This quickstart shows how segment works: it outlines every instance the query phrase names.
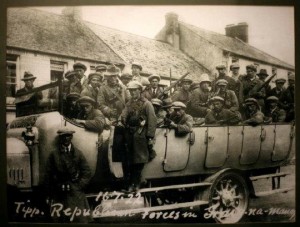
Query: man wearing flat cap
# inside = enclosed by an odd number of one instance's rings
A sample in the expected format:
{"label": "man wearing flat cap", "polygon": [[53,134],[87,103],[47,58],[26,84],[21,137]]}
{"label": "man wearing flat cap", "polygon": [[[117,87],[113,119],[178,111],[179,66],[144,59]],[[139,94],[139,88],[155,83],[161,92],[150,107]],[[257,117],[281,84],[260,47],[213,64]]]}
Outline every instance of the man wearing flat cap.
{"label": "man wearing flat cap", "polygon": [[286,118],[286,114],[285,110],[282,109],[278,106],[279,100],[276,96],[269,96],[266,100],[266,115],[265,113],[266,118],[269,118],[269,121],[275,123],[280,122],[284,122]]}
{"label": "man wearing flat cap", "polygon": [[209,124],[226,125],[234,125],[238,124],[241,120],[240,116],[236,113],[224,108],[224,104],[225,100],[221,97],[219,96],[215,96],[210,99],[210,102],[212,106],[212,111],[211,111],[206,115],[205,120],[205,124]]}
{"label": "man wearing flat cap", "polygon": [[194,124],[192,116],[188,115],[185,111],[186,109],[186,105],[183,103],[179,101],[176,101],[172,103],[172,106],[173,112],[171,113],[169,118],[165,119],[165,125],[169,127],[171,129],[175,129],[175,135],[180,136],[185,135],[191,132],[192,130],[193,122]]}
{"label": "man wearing flat cap", "polygon": [[88,77],[88,86],[84,88],[82,92],[81,91],[81,96],[86,96],[90,97],[96,101],[97,102],[98,93],[100,89],[101,83],[103,79],[103,76],[99,73],[95,72],[97,73],[90,73]]}
{"label": "man wearing flat cap", "polygon": [[215,85],[217,80],[222,79],[226,80],[228,83],[228,89],[231,90],[235,91],[236,89],[237,84],[235,80],[226,74],[226,66],[222,64],[217,66],[216,65],[217,72],[218,70],[218,75],[212,82],[212,91],[216,91],[216,89],[217,89]]}
{"label": "man wearing flat cap", "polygon": [[295,107],[294,97],[295,83],[295,75],[296,74],[292,73],[288,75],[288,86],[282,93],[281,97],[279,97],[279,104],[286,112],[286,121],[289,122],[294,120],[294,115],[295,115],[294,111]]}
{"label": "man wearing flat cap", "polygon": [[82,87],[84,88],[88,86],[88,79],[86,75],[85,74],[85,73],[87,69],[87,67],[82,63],[78,62],[73,65],[73,70],[79,74],[81,79],[80,84],[81,82]]}
{"label": "man wearing flat cap", "polygon": [[282,78],[277,78],[275,81],[275,87],[271,89],[270,94],[269,92],[269,96],[277,96],[275,97],[280,98],[285,89],[284,86],[284,85],[286,81],[286,79]]}
{"label": "man wearing flat cap", "polygon": [[162,100],[165,98],[167,98],[167,95],[164,95],[164,91],[162,87],[159,86],[160,78],[160,76],[158,75],[152,75],[148,77],[148,79],[150,83],[150,85],[146,87],[143,93],[143,96],[146,98],[150,101],[152,100],[150,99],[158,98]]}
{"label": "man wearing flat cap", "polygon": [[142,70],[142,65],[136,61],[132,63],[132,68],[131,66],[132,72],[132,76],[133,76],[132,80],[137,81],[143,85],[143,86],[147,86],[148,83],[149,85],[149,81],[145,78],[140,75],[140,73]]}
{"label": "man wearing flat cap", "polygon": [[102,85],[101,88],[98,93],[97,101],[100,109],[105,116],[111,120],[111,121],[116,122],[125,106],[126,102],[129,100],[130,96],[129,92],[124,85],[120,84],[118,80],[118,76],[120,72],[119,67],[118,69],[115,65],[111,65],[107,67],[107,71],[105,72],[106,84]]}
{"label": "man wearing flat cap", "polygon": [[264,123],[264,114],[260,111],[260,107],[257,100],[254,98],[249,98],[245,100],[246,111],[245,112],[246,116],[246,120],[242,122],[245,124],[248,124],[254,126],[259,125]]}
{"label": "man wearing flat cap", "polygon": [[71,119],[76,119],[81,109],[79,103],[76,101],[80,98],[80,94],[74,92],[67,95],[66,98],[65,102],[63,106],[63,115],[68,118]]}
{"label": "man wearing flat cap", "polygon": [[127,145],[128,149],[128,167],[126,167],[127,164],[123,162],[123,169],[126,175],[129,179],[129,185],[128,191],[130,192],[138,190],[140,188],[141,180],[141,174],[144,167],[144,164],[149,162],[150,155],[149,151],[153,149],[153,139],[155,135],[157,121],[155,113],[153,106],[150,101],[149,101],[141,95],[143,87],[138,81],[132,81],[128,84],[127,88],[130,92],[131,98],[126,104],[124,109],[120,117],[119,126],[125,128],[126,140]]}
{"label": "man wearing flat cap", "polygon": [[127,73],[123,73],[120,77],[120,79],[123,85],[126,86],[127,86],[127,85],[132,79],[133,78],[131,74]]}
{"label": "man wearing flat cap", "polygon": [[106,119],[105,118],[101,111],[95,108],[96,104],[95,100],[87,96],[83,96],[77,100],[81,108],[81,110],[78,115],[76,120],[75,118],[74,120],[75,122],[82,125],[88,130],[100,133],[106,128],[110,127],[110,122]]}
{"label": "man wearing flat cap", "polygon": [[163,102],[159,99],[155,98],[151,100],[152,105],[153,105],[157,120],[157,125],[162,125],[163,122],[165,117],[166,117],[166,111],[163,109],[162,108]]}
{"label": "man wearing flat cap", "polygon": [[242,78],[240,78],[241,76],[239,72],[240,68],[239,64],[238,63],[234,63],[230,65],[231,77],[236,81],[240,80]]}
{"label": "man wearing flat cap", "polygon": [[[67,209],[75,210],[75,208],[82,210],[85,209],[89,210],[89,205],[84,192],[85,187],[87,186],[91,178],[91,171],[86,159],[81,151],[74,146],[72,142],[73,135],[75,132],[65,127],[57,130],[58,138],[57,147],[52,151],[50,153],[47,160],[45,168],[45,174],[43,180],[43,184],[47,198],[47,201],[52,201],[51,212],[55,209],[55,204],[62,204],[64,209],[69,208]],[[91,216],[78,215],[80,216],[75,215],[72,220],[70,216],[63,212],[60,213],[60,217],[55,210],[51,216],[54,222],[61,223],[87,223],[93,220]]]}
{"label": "man wearing flat cap", "polygon": [[193,81],[192,80],[188,78],[184,78],[181,82],[181,88],[177,90],[172,94],[171,98],[173,102],[178,101],[184,103],[188,106],[188,110],[189,109],[189,105],[191,96],[190,87]]}
{"label": "man wearing flat cap", "polygon": [[28,114],[33,113],[37,110],[39,103],[43,98],[43,95],[41,91],[37,92],[34,92],[27,95],[26,100],[24,100],[24,96],[21,95],[24,94],[33,90],[34,86],[34,82],[36,78],[33,74],[29,72],[24,72],[24,77],[20,80],[24,81],[25,85],[24,88],[17,90],[15,103],[17,108],[17,115]]}
{"label": "man wearing flat cap", "polygon": [[81,75],[77,73],[79,72],[73,71],[67,71],[65,74],[65,78],[67,79],[67,83],[64,84],[65,88],[64,91],[65,89],[66,94],[73,93],[73,92],[78,93],[80,94],[83,89],[83,85],[82,87],[80,80],[81,80]]}

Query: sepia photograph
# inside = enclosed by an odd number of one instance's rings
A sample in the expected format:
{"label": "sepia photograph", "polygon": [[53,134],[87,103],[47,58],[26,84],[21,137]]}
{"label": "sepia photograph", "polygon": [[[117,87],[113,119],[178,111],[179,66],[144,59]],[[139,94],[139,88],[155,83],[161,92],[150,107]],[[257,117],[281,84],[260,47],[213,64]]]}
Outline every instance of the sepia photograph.
{"label": "sepia photograph", "polygon": [[157,224],[192,224],[213,223],[217,224],[248,223],[296,223],[296,167],[295,78],[295,6],[228,5],[62,5],[58,6],[16,6],[7,8],[5,57],[6,67],[5,83],[6,147],[1,146],[6,154],[6,182],[8,222],[14,223]]}

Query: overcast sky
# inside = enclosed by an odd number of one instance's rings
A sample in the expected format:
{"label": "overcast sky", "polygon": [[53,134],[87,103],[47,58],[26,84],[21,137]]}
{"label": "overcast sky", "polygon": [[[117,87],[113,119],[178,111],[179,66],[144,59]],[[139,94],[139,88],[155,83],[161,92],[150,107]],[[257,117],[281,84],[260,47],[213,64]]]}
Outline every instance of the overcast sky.
{"label": "overcast sky", "polygon": [[[155,36],[164,25],[165,21],[165,14],[168,12],[176,12],[179,16],[179,20],[199,27],[205,29],[223,34],[225,34],[225,27],[229,24],[236,24],[242,22],[247,22],[249,26],[249,44],[261,50],[290,64],[295,65],[294,30],[294,7],[276,7],[246,6],[87,6],[81,7],[83,20],[89,21],[101,25],[143,36],[150,38],[154,38]],[[46,7],[40,9],[49,11],[60,14],[63,7]]]}

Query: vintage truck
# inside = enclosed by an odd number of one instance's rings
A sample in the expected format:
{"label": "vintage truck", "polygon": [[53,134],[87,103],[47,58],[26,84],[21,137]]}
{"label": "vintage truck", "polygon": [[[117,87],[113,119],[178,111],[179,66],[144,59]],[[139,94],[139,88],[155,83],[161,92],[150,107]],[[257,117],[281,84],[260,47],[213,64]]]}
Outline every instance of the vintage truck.
{"label": "vintage truck", "polygon": [[[141,188],[135,195],[129,195],[124,192],[116,193],[122,184],[123,174],[122,163],[114,161],[114,126],[109,130],[105,130],[101,135],[86,130],[81,126],[74,123],[62,115],[62,104],[61,85],[59,81],[34,89],[33,92],[43,92],[43,97],[31,110],[29,116],[22,109],[18,110],[18,104],[28,102],[32,96],[30,92],[16,97],[17,109],[17,117],[7,126],[7,184],[11,187],[17,188],[21,193],[37,191],[43,178],[45,163],[50,151],[54,148],[57,137],[57,131],[61,126],[66,126],[75,131],[73,142],[84,154],[92,170],[94,177],[91,181],[87,191],[89,201],[97,202],[97,209],[103,210],[106,206],[119,212],[135,213],[172,210],[194,207],[198,208],[207,207],[216,214],[212,217],[219,223],[234,223],[240,220],[247,209],[250,198],[269,195],[275,193],[286,192],[294,188],[282,188],[280,179],[284,177],[289,173],[280,172],[280,167],[289,162],[295,155],[295,123],[270,124],[256,126],[242,125],[230,126],[194,125],[192,133],[177,138],[174,131],[164,127],[157,128],[155,138],[156,142],[154,148],[157,154],[155,158],[145,166],[142,174],[146,182],[145,187]],[[255,188],[254,182],[262,179],[270,179],[269,189],[261,190]],[[136,198],[137,202],[126,206],[116,203],[116,195],[124,201]],[[105,217],[117,214],[108,212],[104,213],[94,213],[94,218]],[[56,103],[46,95],[56,89]]]}

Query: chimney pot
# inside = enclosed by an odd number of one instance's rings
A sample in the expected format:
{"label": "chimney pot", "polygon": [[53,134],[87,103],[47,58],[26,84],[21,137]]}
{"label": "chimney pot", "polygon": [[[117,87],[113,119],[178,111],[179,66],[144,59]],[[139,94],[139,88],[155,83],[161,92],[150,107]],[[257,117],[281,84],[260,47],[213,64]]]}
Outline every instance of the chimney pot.
{"label": "chimney pot", "polygon": [[237,38],[241,40],[246,43],[248,43],[248,24],[245,22],[241,22],[236,25],[232,24],[226,25],[225,30],[226,36],[232,37],[233,38]]}

